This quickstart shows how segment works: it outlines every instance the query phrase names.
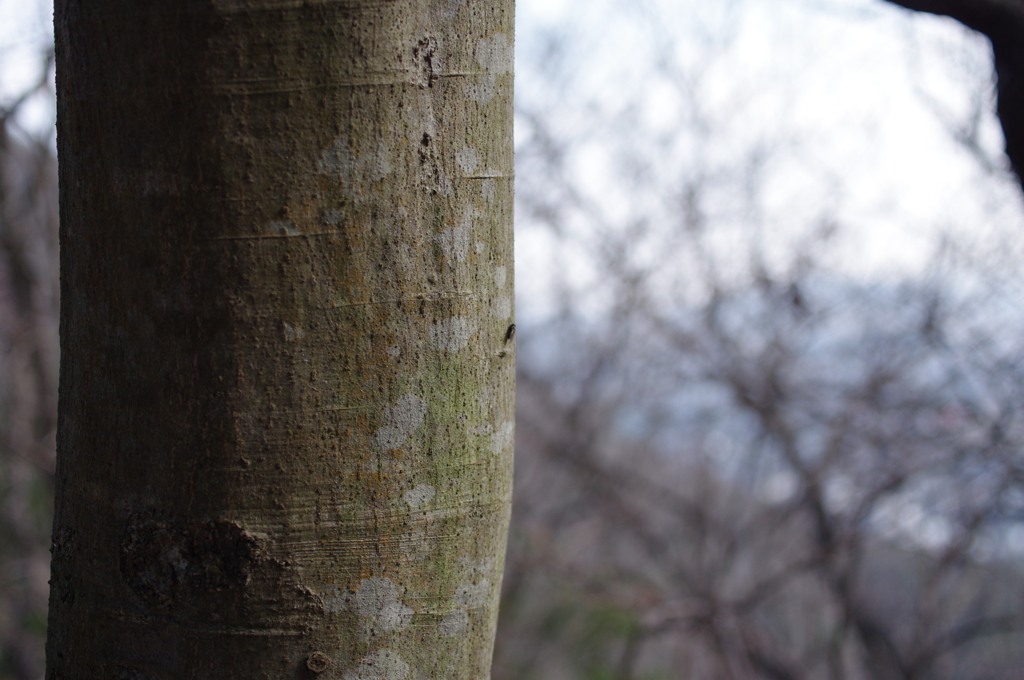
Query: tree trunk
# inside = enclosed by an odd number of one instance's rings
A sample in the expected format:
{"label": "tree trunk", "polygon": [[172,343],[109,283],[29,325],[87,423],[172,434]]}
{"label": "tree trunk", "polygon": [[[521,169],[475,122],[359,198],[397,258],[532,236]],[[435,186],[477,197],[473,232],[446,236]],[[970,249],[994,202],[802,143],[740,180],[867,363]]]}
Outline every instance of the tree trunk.
{"label": "tree trunk", "polygon": [[47,676],[52,679],[253,678],[313,677],[376,680],[488,677],[510,497],[514,364],[512,321],[512,0],[162,1],[58,2],[55,6],[61,206],[61,384]]}

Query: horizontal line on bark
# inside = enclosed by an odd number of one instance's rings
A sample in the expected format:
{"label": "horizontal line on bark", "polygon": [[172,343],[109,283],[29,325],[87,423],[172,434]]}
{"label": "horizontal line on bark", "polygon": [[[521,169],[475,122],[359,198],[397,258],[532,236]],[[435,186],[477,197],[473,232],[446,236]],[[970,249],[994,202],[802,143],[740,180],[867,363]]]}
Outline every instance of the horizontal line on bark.
{"label": "horizontal line on bark", "polygon": [[381,409],[381,405],[376,405],[354,406],[327,406],[291,409],[280,409],[260,411],[254,412],[258,415],[293,414],[321,412],[350,412],[355,413],[376,411]]}
{"label": "horizontal line on bark", "polygon": [[314,3],[310,3],[309,0],[279,0],[275,2],[263,2],[257,7],[253,7],[252,3],[242,0],[216,0],[214,9],[220,14],[231,14],[242,13],[250,15],[260,12],[275,11],[285,9],[305,9],[309,7],[333,5],[351,9],[360,9],[369,10],[394,6],[394,0],[381,0],[374,2],[363,0],[318,0]]}
{"label": "horizontal line on bark", "polygon": [[217,94],[242,95],[266,95],[301,92],[316,90],[342,89],[364,87],[387,87],[404,84],[419,85],[421,81],[413,77],[381,80],[372,79],[353,81],[339,81],[314,83],[298,81],[285,86],[265,88],[253,88],[228,84],[211,86]]}
{"label": "horizontal line on bark", "polygon": [[210,633],[237,636],[266,637],[301,637],[306,633],[301,629],[294,630],[275,628],[240,628],[207,624],[202,624],[192,621],[183,621],[171,616],[155,616],[135,615],[120,611],[111,611],[111,618],[126,623],[149,625],[156,621],[175,625],[180,628]]}
{"label": "horizontal line on bark", "polygon": [[[372,72],[366,77],[351,79],[326,80],[312,81],[300,78],[281,80],[276,78],[256,79],[209,84],[208,89],[218,94],[228,94],[259,95],[298,92],[316,90],[344,89],[362,87],[379,87],[405,84],[426,87],[427,81],[419,70],[397,69],[393,71]],[[470,71],[433,74],[429,78],[453,78],[480,77],[488,75],[486,71]],[[379,77],[394,74],[394,77]]]}
{"label": "horizontal line on bark", "polygon": [[[397,519],[404,520],[414,516],[426,520],[436,520],[460,516],[469,511],[491,508],[495,503],[485,503],[475,502],[459,506],[449,506],[441,508],[434,508],[390,511],[381,509],[375,512],[370,509],[364,509],[365,516],[356,519],[349,522],[342,522],[326,520],[322,521],[293,521],[292,526],[308,528],[314,527],[329,528],[341,528],[361,525],[367,522],[383,519]],[[415,541],[403,532],[396,532],[391,534],[383,534],[391,542]],[[348,542],[355,539],[341,538],[332,542]],[[357,539],[374,542],[377,538]],[[311,512],[318,509],[314,506],[307,509]],[[318,540],[317,545],[321,545]]]}
{"label": "horizontal line on bark", "polygon": [[[366,524],[374,524],[381,520],[405,520],[412,515],[424,515],[412,523],[413,526],[455,517],[460,517],[472,512],[479,512],[483,516],[490,518],[498,511],[504,499],[496,499],[491,503],[477,503],[458,510],[453,509],[444,511],[420,510],[409,512],[395,512],[379,511],[374,514],[367,510],[367,516],[351,522],[336,522],[332,521],[310,522],[293,521],[288,525],[292,530],[339,529],[351,529],[362,530]],[[319,554],[326,550],[348,550],[354,546],[377,545],[388,546],[417,545],[422,544],[423,540],[408,533],[402,524],[403,530],[390,533],[382,533],[368,537],[342,537],[327,539],[321,537],[312,541],[290,542],[286,544],[290,555],[309,554]],[[430,534],[428,539],[437,540],[454,537],[459,534]],[[375,531],[380,531],[380,526],[374,526]]]}
{"label": "horizontal line on bark", "polygon": [[[382,521],[393,522],[404,522],[413,517],[412,526],[476,512],[481,517],[491,517],[497,512],[501,512],[507,499],[502,495],[481,499],[472,497],[465,505],[457,506],[447,505],[438,509],[396,510],[382,507],[368,508],[354,502],[342,502],[335,505],[324,502],[324,497],[306,493],[306,499],[295,498],[294,513],[288,524],[289,531],[332,530],[352,530],[359,532],[371,525],[376,533],[369,536],[340,536],[325,538],[321,536],[310,540],[293,537],[276,536],[281,528],[277,523],[245,522],[248,531],[277,537],[274,542],[292,554],[299,552],[315,552],[329,547],[342,548],[352,545],[369,544],[396,545],[422,542],[406,530],[409,525],[401,525],[391,532],[383,532],[377,523]],[[346,521],[312,519],[319,512],[326,512],[332,509],[348,512],[356,512],[360,515]],[[431,534],[430,539],[452,537],[452,534]],[[296,520],[300,516],[308,516],[310,520]]]}
{"label": "horizontal line on bark", "polygon": [[463,292],[459,293],[431,293],[409,297],[388,300],[345,303],[317,308],[324,311],[351,307],[370,306],[393,304],[397,304],[407,302],[419,302],[461,298],[468,298],[475,299],[476,295],[472,292]]}
{"label": "horizontal line on bark", "polygon": [[[205,239],[214,241],[223,240],[229,241],[240,240],[273,240],[332,235],[338,235],[344,233],[342,230],[332,230],[330,231],[307,232],[290,234],[269,234],[247,235],[221,236],[216,236]],[[239,199],[247,201],[250,199]]]}
{"label": "horizontal line on bark", "polygon": [[[417,545],[424,543],[424,538],[418,538],[406,532],[397,532],[386,534],[379,534],[371,537],[335,538],[327,540],[322,539],[297,543],[286,544],[289,549],[289,555],[294,556],[308,553],[322,555],[324,551],[333,549],[342,551],[350,549],[354,546],[371,546],[375,545],[388,546]],[[311,523],[293,522],[288,526],[293,530],[297,527],[309,529],[315,526],[323,528],[332,528],[326,523],[315,525]],[[459,535],[454,533],[431,533],[426,539],[433,540],[438,540],[455,537]],[[452,517],[456,513],[450,513],[445,517]],[[379,531],[380,527],[373,527]]]}

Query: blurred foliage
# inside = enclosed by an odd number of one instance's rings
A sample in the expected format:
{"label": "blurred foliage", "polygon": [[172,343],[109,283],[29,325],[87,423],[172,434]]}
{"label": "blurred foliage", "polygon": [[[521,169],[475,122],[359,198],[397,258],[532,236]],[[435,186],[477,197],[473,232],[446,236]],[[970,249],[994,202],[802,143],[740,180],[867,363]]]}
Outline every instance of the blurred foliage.
{"label": "blurred foliage", "polygon": [[58,289],[57,178],[51,131],[39,134],[19,125],[19,113],[37,97],[50,98],[51,54],[41,57],[36,83],[0,109],[0,679],[38,680],[43,674],[49,568],[49,536],[51,531],[57,395],[58,344],[57,335],[59,295]]}
{"label": "blurred foliage", "polygon": [[[598,9],[572,2],[573,24],[520,42],[517,168],[520,244],[529,239],[525,298],[519,303],[516,496],[494,675],[497,680],[668,677],[700,680],[1014,680],[1024,663],[1024,343],[1024,277],[1019,276],[1021,193],[1005,161],[976,143],[993,127],[991,76],[977,52],[938,51],[936,62],[970,65],[940,113],[927,81],[908,88],[953,144],[972,144],[960,158],[973,182],[940,206],[932,240],[918,239],[914,266],[874,271],[863,262],[863,209],[846,198],[874,141],[862,128],[863,100],[840,100],[844,74],[832,70],[818,86],[837,95],[816,121],[796,116],[812,75],[837,56],[825,50],[785,73],[772,72],[767,56],[747,71],[748,41],[793,6],[737,0],[716,6],[646,2],[639,8],[604,0]],[[824,27],[868,19],[836,3],[819,5]],[[954,205],[986,229],[953,229]],[[874,216],[889,226],[894,243],[900,217],[895,209]],[[900,67],[889,54],[884,64],[858,62],[858,69]],[[626,48],[635,59],[615,59]]]}

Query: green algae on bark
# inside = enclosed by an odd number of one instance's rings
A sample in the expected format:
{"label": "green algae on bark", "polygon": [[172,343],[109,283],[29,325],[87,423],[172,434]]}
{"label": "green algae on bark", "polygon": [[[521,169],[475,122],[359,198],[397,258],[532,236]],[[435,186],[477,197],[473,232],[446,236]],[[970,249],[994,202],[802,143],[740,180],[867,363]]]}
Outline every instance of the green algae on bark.
{"label": "green algae on bark", "polygon": [[60,0],[56,4],[62,263],[62,354],[57,486],[47,678],[247,678],[310,677],[373,680],[487,677],[489,669],[510,501],[514,370],[512,251],[512,2],[216,0],[210,3],[105,2],[98,6]]}

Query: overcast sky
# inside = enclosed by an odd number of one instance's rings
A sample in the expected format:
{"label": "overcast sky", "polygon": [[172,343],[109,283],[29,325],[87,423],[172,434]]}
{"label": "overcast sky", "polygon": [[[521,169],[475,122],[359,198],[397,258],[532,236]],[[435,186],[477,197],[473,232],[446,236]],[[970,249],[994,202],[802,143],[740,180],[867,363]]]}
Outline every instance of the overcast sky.
{"label": "overcast sky", "polygon": [[[564,83],[567,116],[572,106],[591,100],[610,102],[619,95],[621,82],[643,83],[655,56],[647,29],[653,16],[663,39],[676,40],[678,58],[687,68],[700,69],[707,45],[725,39],[732,43],[729,54],[714,64],[718,87],[707,95],[727,103],[736,91],[757,91],[756,117],[747,128],[799,130],[824,160],[843,174],[843,219],[861,231],[854,259],[864,271],[921,267],[927,243],[937,229],[978,233],[1021,223],[1018,193],[1006,176],[992,175],[953,140],[942,119],[966,120],[976,93],[988,85],[990,58],[986,41],[949,20],[909,13],[875,0],[517,0],[517,97],[551,97],[551,90],[538,85],[545,67],[532,58],[551,36],[563,36],[566,47],[565,70],[573,75]],[[39,52],[51,37],[51,4],[44,1],[0,0],[0,100],[7,103],[39,77]],[[672,99],[651,91],[643,102],[648,125],[676,125]],[[27,105],[18,121],[36,130],[52,125],[52,104],[42,95]],[[987,155],[1000,160],[1001,134],[991,110],[984,113],[980,141]],[[799,178],[778,174],[778,195],[803,191]],[[533,258],[529,231],[520,236],[520,259]]]}
{"label": "overcast sky", "polygon": [[[993,172],[953,139],[949,126],[968,122],[979,96],[984,104],[977,138],[984,155],[1003,165],[1001,132],[991,107],[991,58],[987,40],[948,19],[907,12],[878,0],[724,0],[714,3],[679,0],[517,0],[517,96],[521,104],[556,97],[567,120],[566,135],[583,126],[573,113],[589,104],[607,111],[627,104],[622,97],[643,101],[645,125],[671,125],[680,119],[670,99],[645,90],[659,41],[674,41],[678,62],[693,72],[709,72],[711,85],[701,93],[724,118],[737,117],[719,145],[749,144],[778,135],[799,137],[807,153],[841,180],[838,218],[851,229],[846,266],[862,275],[876,276],[920,270],[929,258],[938,230],[968,236],[1021,227],[1019,190],[1007,172]],[[828,199],[797,169],[774,173],[769,198],[779,216]],[[538,85],[554,61],[534,58],[554,36],[564,43],[567,55],[560,63],[570,73],[553,89]],[[614,191],[591,150],[578,168],[581,175],[591,174],[599,197],[613,204]],[[526,227],[519,240],[519,263],[525,270],[547,246]],[[729,43],[712,62],[705,56],[719,42]],[[536,281],[535,272],[524,272],[523,282]],[[650,25],[656,26],[659,38],[651,38]]]}

